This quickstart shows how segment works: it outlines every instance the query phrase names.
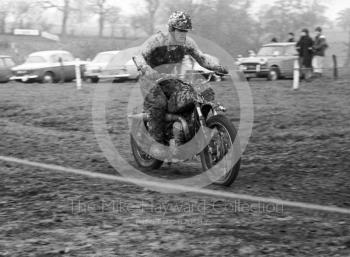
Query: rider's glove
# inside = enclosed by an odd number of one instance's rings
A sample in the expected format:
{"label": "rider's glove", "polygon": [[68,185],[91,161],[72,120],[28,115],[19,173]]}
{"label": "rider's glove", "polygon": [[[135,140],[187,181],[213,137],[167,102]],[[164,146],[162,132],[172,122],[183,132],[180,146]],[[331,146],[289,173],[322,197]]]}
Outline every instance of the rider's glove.
{"label": "rider's glove", "polygon": [[218,74],[219,73],[224,74],[228,74],[228,70],[224,67],[225,66],[219,65],[216,70]]}

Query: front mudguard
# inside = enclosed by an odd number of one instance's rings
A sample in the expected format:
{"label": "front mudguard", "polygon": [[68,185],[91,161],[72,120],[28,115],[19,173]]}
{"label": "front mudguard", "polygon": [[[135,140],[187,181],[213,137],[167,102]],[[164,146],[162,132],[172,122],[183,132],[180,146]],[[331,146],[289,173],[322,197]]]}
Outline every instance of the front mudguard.
{"label": "front mudguard", "polygon": [[214,111],[214,109],[212,105],[210,104],[203,104],[201,107],[201,111],[203,116],[205,119],[206,121],[208,116],[210,112],[210,111]]}

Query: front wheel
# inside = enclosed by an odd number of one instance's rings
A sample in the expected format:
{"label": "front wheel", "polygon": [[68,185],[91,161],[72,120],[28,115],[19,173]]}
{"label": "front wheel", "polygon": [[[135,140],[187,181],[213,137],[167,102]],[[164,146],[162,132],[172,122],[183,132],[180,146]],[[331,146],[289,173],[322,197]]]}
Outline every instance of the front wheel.
{"label": "front wheel", "polygon": [[201,160],[203,169],[207,170],[214,167],[220,172],[221,177],[213,182],[216,184],[226,186],[230,186],[234,182],[238,175],[240,167],[241,157],[240,159],[241,151],[239,141],[237,135],[237,131],[235,127],[231,121],[223,115],[217,115],[210,117],[207,121],[207,127],[214,130],[214,134],[211,140],[208,145],[201,154]]}
{"label": "front wheel", "polygon": [[133,155],[135,160],[139,167],[143,168],[147,170],[151,170],[158,169],[162,166],[163,162],[152,157],[146,153],[141,150],[136,141],[131,134],[131,146]]}
{"label": "front wheel", "polygon": [[91,77],[90,80],[91,83],[98,83],[99,81],[99,77]]}

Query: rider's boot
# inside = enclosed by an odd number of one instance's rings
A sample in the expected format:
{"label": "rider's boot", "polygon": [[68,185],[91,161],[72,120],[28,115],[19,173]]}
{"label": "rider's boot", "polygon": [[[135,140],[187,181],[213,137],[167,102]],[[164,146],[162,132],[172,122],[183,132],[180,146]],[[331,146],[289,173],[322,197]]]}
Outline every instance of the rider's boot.
{"label": "rider's boot", "polygon": [[153,144],[152,144],[149,151],[150,151],[150,155],[154,158],[163,161],[169,158],[169,152],[166,146],[160,143],[155,143]]}
{"label": "rider's boot", "polygon": [[174,122],[173,127],[173,138],[170,142],[170,148],[171,158],[176,162],[181,160],[178,158],[179,148],[177,148],[181,145],[183,136],[183,131],[182,124],[179,122]]}

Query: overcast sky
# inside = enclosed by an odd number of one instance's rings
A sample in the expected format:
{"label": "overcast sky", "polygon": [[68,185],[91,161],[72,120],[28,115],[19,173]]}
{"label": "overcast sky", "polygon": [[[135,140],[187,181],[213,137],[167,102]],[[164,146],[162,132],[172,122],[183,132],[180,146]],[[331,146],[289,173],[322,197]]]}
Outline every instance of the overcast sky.
{"label": "overcast sky", "polygon": [[[327,1],[323,1],[326,6],[328,6],[328,9],[326,13],[327,17],[333,20],[337,17],[337,13],[341,10],[346,8],[350,8],[350,1],[348,0],[325,0]],[[138,6],[138,8],[142,8],[139,4],[143,1],[139,0],[130,0],[126,1],[120,1],[120,3],[119,3],[122,9],[124,14],[127,15],[133,14],[136,10],[135,6]],[[253,13],[257,12],[262,6],[267,5],[271,5],[273,4],[275,0],[255,0],[253,6]]]}

